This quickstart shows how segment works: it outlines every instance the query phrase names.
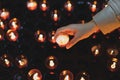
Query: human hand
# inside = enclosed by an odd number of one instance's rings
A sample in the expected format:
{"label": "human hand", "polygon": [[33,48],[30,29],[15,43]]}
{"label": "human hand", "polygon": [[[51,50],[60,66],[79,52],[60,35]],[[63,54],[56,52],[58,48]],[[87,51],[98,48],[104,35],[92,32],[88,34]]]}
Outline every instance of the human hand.
{"label": "human hand", "polygon": [[66,48],[68,49],[72,47],[74,45],[79,41],[89,37],[91,34],[99,30],[98,27],[97,28],[94,22],[95,21],[90,21],[90,22],[83,24],[72,24],[62,27],[58,29],[57,30],[55,36],[55,41],[57,39],[58,35],[63,34],[73,36],[73,38],[67,43]]}

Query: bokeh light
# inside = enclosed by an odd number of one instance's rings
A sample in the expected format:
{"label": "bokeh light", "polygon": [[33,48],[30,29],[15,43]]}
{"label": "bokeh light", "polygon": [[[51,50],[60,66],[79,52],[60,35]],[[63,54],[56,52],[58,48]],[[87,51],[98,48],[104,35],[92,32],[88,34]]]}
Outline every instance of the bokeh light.
{"label": "bokeh light", "polygon": [[9,25],[10,29],[14,30],[18,30],[20,27],[20,21],[16,18],[14,18],[9,21]]}
{"label": "bokeh light", "polygon": [[61,47],[65,47],[69,41],[69,36],[64,34],[59,34],[61,35],[58,35],[56,39],[56,43]]}
{"label": "bokeh light", "polygon": [[54,56],[48,56],[45,61],[45,64],[48,69],[55,69],[58,65],[58,61],[56,57]]}
{"label": "bokeh light", "polygon": [[74,77],[72,72],[68,70],[64,70],[60,73],[59,80],[74,80]]}
{"label": "bokeh light", "polygon": [[37,30],[35,33],[35,38],[37,41],[42,43],[45,42],[46,38],[46,33],[45,32],[41,30]]}
{"label": "bokeh light", "polygon": [[27,67],[28,63],[28,61],[27,57],[23,55],[20,55],[16,57],[15,60],[16,64],[18,68],[23,68]]}
{"label": "bokeh light", "polygon": [[8,68],[12,66],[12,57],[11,56],[7,54],[3,54],[0,58],[0,64],[3,66]]}
{"label": "bokeh light", "polygon": [[27,2],[27,6],[28,10],[32,11],[36,10],[38,5],[36,1],[37,0],[30,0]]}
{"label": "bokeh light", "polygon": [[7,9],[3,8],[4,9],[0,10],[0,17],[2,20],[6,20],[10,17],[10,13]]}
{"label": "bokeh light", "polygon": [[9,29],[6,34],[8,40],[11,41],[16,42],[18,39],[18,32],[11,29]]}
{"label": "bokeh light", "polygon": [[31,69],[28,73],[28,80],[42,80],[42,76],[41,72],[37,69]]}

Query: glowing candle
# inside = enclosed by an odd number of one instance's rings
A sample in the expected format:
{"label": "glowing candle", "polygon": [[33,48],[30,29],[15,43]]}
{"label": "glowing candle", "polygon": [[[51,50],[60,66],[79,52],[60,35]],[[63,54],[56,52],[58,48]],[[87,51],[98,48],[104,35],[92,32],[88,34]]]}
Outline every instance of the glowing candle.
{"label": "glowing candle", "polygon": [[0,12],[0,17],[4,20],[8,19],[10,15],[9,11],[5,10],[7,9],[2,9]]}
{"label": "glowing candle", "polygon": [[14,19],[11,19],[9,23],[9,27],[13,30],[18,30],[20,27],[20,21],[16,18],[12,18]]}
{"label": "glowing candle", "polygon": [[17,41],[18,37],[18,33],[16,31],[12,30],[8,30],[7,32],[7,36],[8,40],[13,41]]}
{"label": "glowing candle", "polygon": [[92,12],[96,12],[96,4],[93,4],[91,8],[91,10]]}
{"label": "glowing candle", "polygon": [[32,11],[36,9],[37,7],[37,2],[33,0],[31,0],[27,2],[27,8]]}
{"label": "glowing candle", "polygon": [[94,12],[96,12],[97,8],[96,4],[97,6],[97,1],[94,1],[91,7],[91,11]]}
{"label": "glowing candle", "polygon": [[61,47],[62,47],[66,46],[69,41],[69,36],[68,35],[60,34],[62,35],[58,35],[58,37],[56,39],[56,43]]}
{"label": "glowing candle", "polygon": [[66,75],[64,79],[65,80],[70,80],[70,79],[69,75]]}
{"label": "glowing candle", "polygon": [[58,12],[58,10],[54,10],[52,13],[51,18],[52,16],[53,21],[57,22],[59,20],[60,16]]}
{"label": "glowing candle", "polygon": [[50,56],[46,58],[45,64],[47,68],[51,69],[55,69],[56,68],[58,63],[56,57],[54,56]]}
{"label": "glowing candle", "polygon": [[28,72],[28,76],[29,80],[42,80],[42,76],[41,72],[37,69],[32,69]]}
{"label": "glowing candle", "polygon": [[47,11],[48,7],[47,1],[45,0],[43,0],[40,5],[40,9],[43,11]]}
{"label": "glowing candle", "polygon": [[0,29],[1,27],[4,31],[5,28],[5,25],[3,21],[1,19],[0,21]]}
{"label": "glowing candle", "polygon": [[73,10],[73,6],[71,2],[68,0],[65,4],[65,6],[64,6],[66,10],[70,12],[71,11]]}
{"label": "glowing candle", "polygon": [[45,32],[41,30],[37,30],[35,34],[35,37],[37,41],[42,43],[45,42],[46,36]]}

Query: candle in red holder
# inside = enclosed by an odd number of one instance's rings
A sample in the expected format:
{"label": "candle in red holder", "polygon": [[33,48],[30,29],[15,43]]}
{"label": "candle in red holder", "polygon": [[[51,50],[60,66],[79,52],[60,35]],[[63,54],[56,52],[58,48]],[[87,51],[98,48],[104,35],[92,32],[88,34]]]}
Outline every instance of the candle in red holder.
{"label": "candle in red holder", "polygon": [[42,76],[41,72],[37,69],[31,69],[28,73],[28,80],[42,80]]}
{"label": "candle in red holder", "polygon": [[112,72],[113,72],[117,71],[120,67],[119,63],[120,65],[120,61],[116,58],[112,58],[110,61],[109,59],[107,65],[108,63],[108,69]]}
{"label": "candle in red holder", "polygon": [[47,58],[45,62],[46,67],[50,69],[55,69],[57,67],[58,63],[57,58],[54,56],[51,56],[47,57]]}
{"label": "candle in red holder", "polygon": [[45,32],[41,30],[37,30],[35,33],[35,38],[37,41],[42,43],[45,42],[46,38],[46,36]]}
{"label": "candle in red holder", "polygon": [[60,73],[59,80],[74,80],[74,77],[72,72],[68,70],[64,70]]}
{"label": "candle in red holder", "polygon": [[0,18],[4,20],[8,19],[10,15],[10,12],[7,10],[3,8],[4,9],[0,10]]}
{"label": "candle in red holder", "polygon": [[40,9],[43,11],[47,11],[48,9],[48,4],[46,0],[43,0],[40,4]]}
{"label": "candle in red holder", "polygon": [[7,37],[9,41],[13,41],[13,42],[17,41],[18,37],[18,32],[13,30],[9,29],[6,34]]}
{"label": "candle in red holder", "polygon": [[30,0],[27,2],[27,6],[28,10],[31,10],[32,11],[37,9],[37,5],[38,5],[36,1],[34,0]]}
{"label": "candle in red holder", "polygon": [[67,11],[69,12],[73,10],[73,6],[71,2],[71,1],[68,0],[65,4],[64,6]]}
{"label": "candle in red holder", "polygon": [[17,61],[15,61],[17,66],[17,67],[22,68],[23,68],[27,67],[28,63],[28,62],[27,58],[23,55],[18,55],[20,56],[17,56],[15,60]]}
{"label": "candle in red holder", "polygon": [[13,30],[18,30],[20,27],[20,21],[16,18],[12,18],[14,19],[11,19],[9,23],[9,27]]}
{"label": "candle in red holder", "polygon": [[60,18],[60,16],[58,10],[54,10],[51,15],[51,16],[53,20],[53,21],[57,22]]}
{"label": "candle in red holder", "polygon": [[11,67],[12,65],[12,61],[11,63],[12,59],[8,54],[3,54],[0,58],[0,64],[4,66],[5,67]]}
{"label": "candle in red holder", "polygon": [[0,19],[0,28],[4,30],[6,27],[6,25],[3,20]]}
{"label": "candle in red holder", "polygon": [[91,6],[91,10],[92,12],[96,12],[97,8],[96,4],[97,6],[97,1],[94,1],[92,5]]}

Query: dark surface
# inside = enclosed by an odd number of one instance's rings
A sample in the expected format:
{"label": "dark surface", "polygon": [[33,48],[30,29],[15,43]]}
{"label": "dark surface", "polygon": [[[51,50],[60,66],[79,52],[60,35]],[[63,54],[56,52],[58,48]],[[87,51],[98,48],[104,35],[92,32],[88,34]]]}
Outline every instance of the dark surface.
{"label": "dark surface", "polygon": [[[110,57],[106,54],[106,49],[110,47],[117,48],[120,54],[120,29],[118,29],[109,34],[108,33],[105,37],[101,32],[96,33],[92,35],[88,38],[78,43],[70,49],[68,50],[64,49],[66,48],[61,48],[56,45],[54,45],[58,47],[57,48],[53,48],[53,44],[48,41],[47,39],[45,43],[38,43],[35,39],[34,34],[36,30],[40,29],[44,30],[47,35],[51,30],[55,30],[60,27],[68,24],[75,23],[80,23],[80,21],[84,19],[87,22],[91,20],[92,18],[92,14],[96,14],[98,12],[102,9],[102,5],[104,2],[104,0],[98,0],[98,10],[96,13],[92,13],[89,8],[87,4],[88,1],[92,2],[92,0],[83,0],[84,4],[80,4],[78,3],[82,0],[73,0],[74,6],[75,6],[74,10],[71,14],[70,16],[67,16],[68,13],[64,10],[63,5],[65,1],[66,0],[48,0],[48,1],[50,5],[49,11],[45,12],[46,16],[43,16],[43,12],[39,9],[39,7],[34,11],[30,11],[26,8],[26,4],[27,0],[0,0],[0,9],[5,8],[7,8],[10,12],[10,17],[8,21],[13,18],[15,17],[19,19],[22,27],[18,32],[19,32],[19,40],[16,42],[11,42],[6,39],[5,40],[0,42],[0,55],[7,53],[13,57],[14,60],[16,56],[20,54],[25,54],[29,61],[28,67],[27,67],[23,69],[19,69],[14,63],[12,67],[6,68],[1,65],[0,66],[0,80],[13,80],[14,76],[18,74],[23,76],[24,77],[18,80],[27,80],[27,72],[32,68],[38,68],[41,72],[43,75],[43,80],[53,80],[53,78],[57,80],[59,75],[62,70],[67,69],[73,72],[75,78],[80,71],[84,71],[88,72],[90,76],[90,80],[120,80],[120,70],[119,70],[115,72],[110,72],[107,68],[107,61],[108,61]],[[58,61],[58,67],[54,70],[53,71],[57,74],[53,75],[48,74],[50,70],[46,68],[45,64],[45,60],[49,55],[53,55],[57,57]],[[51,20],[50,15],[51,11],[55,8],[59,9],[61,14],[61,18],[59,22],[55,23]],[[97,57],[94,57],[91,51],[91,47],[100,44],[101,46],[101,55]],[[119,60],[120,59],[120,55],[118,54],[117,56]],[[94,39],[93,36],[97,36]],[[39,0],[36,1],[39,3]],[[110,38],[105,38],[108,37]]]}

